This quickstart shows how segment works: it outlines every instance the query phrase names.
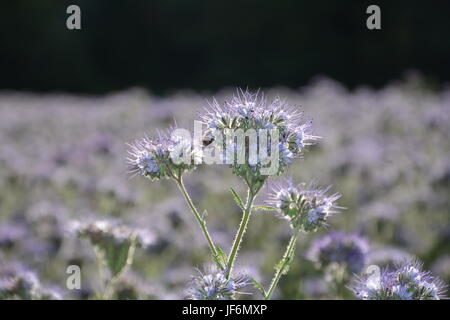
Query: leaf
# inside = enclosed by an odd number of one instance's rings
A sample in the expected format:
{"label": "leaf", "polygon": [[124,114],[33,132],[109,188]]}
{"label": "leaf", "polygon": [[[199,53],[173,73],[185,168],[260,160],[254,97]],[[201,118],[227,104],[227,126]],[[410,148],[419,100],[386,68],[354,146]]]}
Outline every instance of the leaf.
{"label": "leaf", "polygon": [[266,298],[267,294],[265,289],[264,288],[262,284],[255,279],[251,277],[250,276],[250,281],[253,283],[254,287],[260,291],[264,298]]}
{"label": "leaf", "polygon": [[230,188],[230,190],[237,205],[243,210],[245,210],[245,207],[241,199],[237,193],[233,188]]}
{"label": "leaf", "polygon": [[289,263],[287,266],[286,264],[281,272],[282,275],[286,275],[289,271],[290,267]]}
{"label": "leaf", "polygon": [[291,262],[292,262],[293,258],[288,256],[289,257],[284,257],[276,264],[275,269],[275,270],[280,272],[283,275],[287,274],[289,270]]}
{"label": "leaf", "polygon": [[273,211],[277,209],[271,206],[263,205],[254,205],[253,207],[252,205],[252,210],[259,211],[257,210],[264,211]]}
{"label": "leaf", "polygon": [[213,256],[214,261],[219,265],[221,269],[225,269],[227,264],[227,256],[225,252],[223,251],[219,245],[216,245],[216,250],[217,254]]}
{"label": "leaf", "polygon": [[106,249],[106,254],[105,254],[108,267],[113,277],[119,274],[123,270],[127,263],[128,255],[131,245],[130,241],[125,241],[124,243],[118,246],[112,243],[109,243]]}
{"label": "leaf", "polygon": [[281,271],[284,265],[284,259],[281,259],[274,267],[274,268],[276,271],[277,272]]}
{"label": "leaf", "polygon": [[132,237],[119,244],[111,241],[105,245],[104,249],[104,254],[107,266],[111,273],[111,277],[115,277],[122,273],[128,265],[131,265],[133,261],[135,246],[136,248],[136,239],[134,235]]}
{"label": "leaf", "polygon": [[203,221],[204,221],[207,216],[208,215],[207,210],[204,210],[201,217]]}

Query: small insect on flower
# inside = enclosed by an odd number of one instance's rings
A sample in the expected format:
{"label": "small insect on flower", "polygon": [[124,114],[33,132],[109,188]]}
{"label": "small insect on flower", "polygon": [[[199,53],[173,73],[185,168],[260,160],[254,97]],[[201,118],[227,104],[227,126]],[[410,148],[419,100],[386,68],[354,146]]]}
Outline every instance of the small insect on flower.
{"label": "small insect on flower", "polygon": [[279,217],[286,219],[290,222],[292,228],[307,232],[314,232],[319,228],[327,225],[327,220],[332,214],[340,212],[341,207],[337,206],[335,202],[340,198],[340,194],[336,193],[331,195],[327,195],[328,190],[332,187],[318,188],[311,185],[307,186],[304,182],[294,187],[290,182],[286,184],[278,186],[274,188],[267,203],[276,209]]}
{"label": "small insect on flower", "polygon": [[343,268],[346,276],[361,273],[366,264],[368,249],[368,243],[366,239],[356,234],[347,234],[338,231],[334,231],[326,234],[321,237],[314,239],[307,255],[309,259],[317,263],[319,266],[327,271],[333,271],[334,268]]}
{"label": "small insect on flower", "polygon": [[435,277],[428,271],[423,271],[423,264],[415,260],[406,260],[392,270],[387,269],[382,270],[380,278],[376,282],[369,281],[369,277],[365,276],[356,278],[353,284],[350,288],[358,298],[366,300],[438,300],[444,298],[444,294],[446,286],[442,281]]}
{"label": "small insect on flower", "polygon": [[128,152],[129,156],[127,160],[130,170],[133,175],[142,175],[152,180],[157,180],[163,178],[179,178],[185,172],[191,171],[195,169],[195,163],[200,157],[199,153],[192,148],[191,140],[183,136],[176,133],[177,128],[173,127],[166,133],[160,133],[157,139],[151,140],[146,137],[136,141],[132,144],[128,144],[130,148]]}
{"label": "small insect on flower", "polygon": [[235,294],[239,293],[238,290],[250,284],[249,277],[245,275],[239,275],[236,277],[227,279],[226,275],[224,271],[219,271],[214,267],[207,267],[204,273],[197,269],[198,275],[194,276],[187,290],[187,295],[189,299],[196,300],[229,300],[234,299]]}

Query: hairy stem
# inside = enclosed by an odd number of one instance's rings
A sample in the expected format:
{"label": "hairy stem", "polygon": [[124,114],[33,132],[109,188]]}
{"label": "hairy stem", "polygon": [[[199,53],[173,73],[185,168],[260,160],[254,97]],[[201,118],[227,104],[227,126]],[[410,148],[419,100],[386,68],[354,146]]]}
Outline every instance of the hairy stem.
{"label": "hairy stem", "polygon": [[197,221],[207,241],[213,256],[217,256],[217,251],[213,241],[208,231],[205,220],[202,218],[192,201],[185,187],[182,179],[181,176],[178,178],[173,179],[175,180],[180,190],[183,195],[185,200]]}
{"label": "hairy stem", "polygon": [[256,193],[253,193],[249,187],[247,198],[247,202],[242,216],[238,231],[233,242],[232,248],[229,255],[227,263],[227,279],[229,279],[231,275],[233,266],[245,232],[250,218],[253,202],[256,196]]}
{"label": "hairy stem", "polygon": [[282,259],[277,267],[273,278],[270,286],[268,290],[265,298],[266,300],[270,299],[272,294],[278,283],[281,277],[286,271],[290,264],[294,256],[296,243],[299,233],[296,231],[291,237],[285,252]]}

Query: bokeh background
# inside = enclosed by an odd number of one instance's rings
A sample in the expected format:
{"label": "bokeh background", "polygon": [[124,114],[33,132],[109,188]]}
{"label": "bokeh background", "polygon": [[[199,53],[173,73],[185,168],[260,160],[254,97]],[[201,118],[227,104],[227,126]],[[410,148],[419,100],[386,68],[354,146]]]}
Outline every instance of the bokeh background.
{"label": "bokeh background", "polygon": [[[150,182],[142,178],[129,179],[125,162],[127,142],[170,126],[175,118],[179,125],[191,129],[198,113],[214,95],[219,101],[233,94],[236,87],[261,88],[269,98],[278,95],[303,109],[307,119],[314,119],[315,132],[324,139],[287,171],[297,181],[316,181],[344,194],[340,202],[347,210],[331,219],[330,228],[355,233],[367,238],[370,244],[367,263],[382,266],[412,256],[420,258],[427,267],[449,284],[450,276],[450,88],[450,42],[445,39],[450,28],[449,1],[378,1],[382,14],[382,30],[370,31],[365,27],[367,1],[180,1],[95,1],[17,0],[0,3],[0,277],[28,270],[34,271],[43,287],[55,289],[63,298],[89,298],[99,284],[94,254],[89,244],[67,231],[71,220],[116,219],[130,226],[144,228],[154,236],[148,249],[137,251],[136,263],[121,282],[116,298],[181,298],[195,266],[202,266],[208,258],[208,250],[181,196],[171,181]],[[198,207],[208,209],[208,223],[215,240],[228,250],[241,216],[229,192],[229,186],[244,194],[244,186],[225,166],[201,167],[185,179]],[[289,237],[289,226],[268,213],[254,214],[237,265],[267,285]],[[322,271],[304,255],[319,234],[301,236],[290,273],[281,281],[275,297],[293,299],[332,298]],[[66,30],[66,6],[78,3],[82,13],[82,31]],[[66,266],[73,264],[82,266],[82,290],[66,290]],[[257,202],[264,202],[264,191]],[[353,297],[348,290],[343,297]]]}

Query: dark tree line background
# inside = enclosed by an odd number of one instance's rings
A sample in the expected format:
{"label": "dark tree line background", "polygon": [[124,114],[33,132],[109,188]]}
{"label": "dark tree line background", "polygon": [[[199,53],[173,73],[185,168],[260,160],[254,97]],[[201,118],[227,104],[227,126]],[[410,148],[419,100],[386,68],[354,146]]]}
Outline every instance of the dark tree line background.
{"label": "dark tree line background", "polygon": [[[327,75],[351,87],[361,83],[378,87],[393,79],[400,78],[405,71],[411,69],[418,70],[433,83],[442,84],[450,79],[450,1],[373,1],[351,0],[346,1],[256,0],[227,1],[221,0],[15,0],[0,2],[0,89],[101,93],[140,85],[160,94],[179,88],[190,88],[198,90],[216,89],[225,86],[264,87],[278,85],[297,87],[306,83],[316,75]],[[69,31],[66,27],[66,7],[71,4],[80,5],[82,13],[82,31]],[[382,30],[371,31],[366,28],[366,9],[369,4],[379,4],[382,12]]]}

